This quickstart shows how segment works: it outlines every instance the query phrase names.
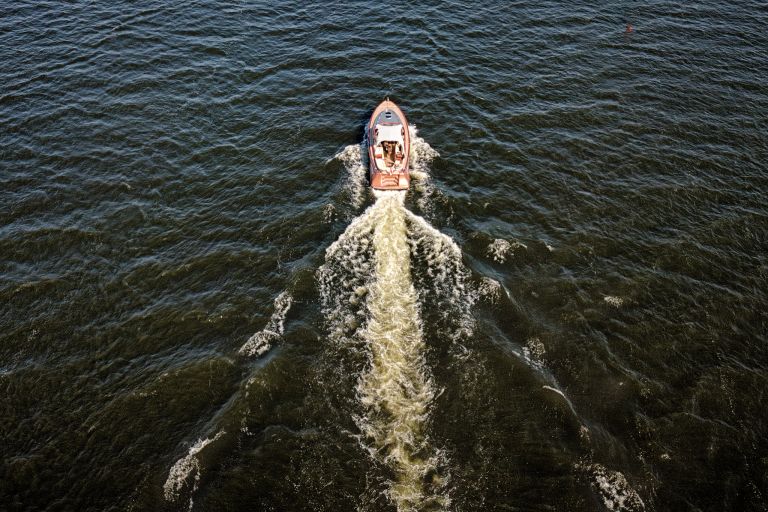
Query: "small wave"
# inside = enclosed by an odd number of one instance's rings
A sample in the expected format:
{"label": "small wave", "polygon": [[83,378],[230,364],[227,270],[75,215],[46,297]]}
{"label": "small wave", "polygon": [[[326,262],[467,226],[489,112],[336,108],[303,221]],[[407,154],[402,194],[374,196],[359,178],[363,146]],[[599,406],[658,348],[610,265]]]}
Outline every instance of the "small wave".
{"label": "small wave", "polygon": [[[564,392],[558,388],[547,385],[542,385],[542,389],[554,392],[562,397],[569,408],[575,419],[579,419],[579,416],[573,404],[570,399],[566,396]],[[538,369],[540,370],[543,368],[539,365]],[[554,381],[553,384],[558,385]]]}
{"label": "small wave", "polygon": [[352,205],[356,208],[361,207],[365,199],[366,191],[366,168],[363,161],[363,155],[366,149],[359,144],[356,144],[347,146],[334,157],[342,162],[347,172],[347,187],[349,192]]}
{"label": "small wave", "polygon": [[645,504],[636,491],[632,489],[624,475],[617,471],[612,471],[600,464],[595,463],[584,465],[577,465],[577,468],[588,472],[592,478],[594,487],[598,490],[607,509],[613,512],[639,512],[645,510]]}
{"label": "small wave", "polygon": [[486,254],[490,257],[492,257],[495,262],[500,263],[504,263],[510,254],[511,253],[520,248],[527,249],[526,245],[518,241],[510,242],[504,239],[496,239],[488,246]]}
{"label": "small wave", "polygon": [[274,301],[274,311],[266,327],[262,330],[252,335],[240,349],[239,353],[250,357],[255,356],[260,356],[269,350],[275,341],[281,338],[284,333],[284,322],[288,311],[292,303],[292,297],[287,291],[283,291]]}
{"label": "small wave", "polygon": [[220,438],[225,432],[221,431],[212,438],[200,439],[189,449],[188,454],[180,459],[170,468],[168,477],[163,487],[164,491],[164,496],[167,501],[172,501],[177,499],[185,484],[191,476],[193,478],[192,485],[190,492],[190,500],[188,510],[191,510],[193,506],[193,500],[192,495],[196,492],[199,485],[201,473],[200,461],[196,455],[206,446]]}
{"label": "small wave", "polygon": [[543,385],[542,388],[556,393],[562,397],[566,400],[568,400],[564,393],[560,390],[553,387],[547,385]]}
{"label": "small wave", "polygon": [[431,181],[431,176],[429,170],[429,166],[434,159],[440,154],[434,149],[422,138],[418,136],[418,129],[413,125],[409,125],[409,132],[411,144],[410,147],[410,174],[412,178],[412,189],[418,194],[416,202],[421,211],[427,213],[431,213],[431,201],[435,191]]}
{"label": "small wave", "polygon": [[496,303],[500,300],[502,287],[500,283],[494,279],[487,277],[482,277],[482,278],[478,286],[478,294],[492,304]]}
{"label": "small wave", "polygon": [[531,337],[526,342],[526,346],[522,348],[524,360],[532,367],[541,370],[544,364],[543,357],[546,352],[545,346],[538,337]]}

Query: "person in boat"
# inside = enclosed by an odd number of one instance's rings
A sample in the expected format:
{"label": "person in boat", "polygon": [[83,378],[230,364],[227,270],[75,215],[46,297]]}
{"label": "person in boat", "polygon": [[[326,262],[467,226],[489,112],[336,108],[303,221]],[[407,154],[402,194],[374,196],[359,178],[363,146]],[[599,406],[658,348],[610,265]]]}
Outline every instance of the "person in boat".
{"label": "person in boat", "polygon": [[392,167],[395,162],[395,157],[396,143],[389,141],[383,141],[382,143],[384,162],[386,167]]}

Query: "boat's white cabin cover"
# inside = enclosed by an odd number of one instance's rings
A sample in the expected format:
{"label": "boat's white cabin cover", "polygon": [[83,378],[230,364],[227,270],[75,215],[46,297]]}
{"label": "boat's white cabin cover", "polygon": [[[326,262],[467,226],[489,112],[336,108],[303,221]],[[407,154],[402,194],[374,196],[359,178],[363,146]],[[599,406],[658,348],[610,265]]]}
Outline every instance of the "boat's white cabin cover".
{"label": "boat's white cabin cover", "polygon": [[380,124],[375,126],[377,131],[376,140],[377,144],[383,141],[391,141],[403,143],[403,139],[402,132],[403,126],[399,124],[397,125],[382,125]]}

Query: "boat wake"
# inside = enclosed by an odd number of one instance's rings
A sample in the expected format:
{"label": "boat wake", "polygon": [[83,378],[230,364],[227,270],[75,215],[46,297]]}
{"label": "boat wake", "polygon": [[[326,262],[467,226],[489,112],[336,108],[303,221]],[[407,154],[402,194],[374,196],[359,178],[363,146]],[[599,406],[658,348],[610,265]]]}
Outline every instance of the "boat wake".
{"label": "boat wake", "polygon": [[[475,330],[473,308],[480,298],[497,304],[510,294],[498,281],[485,277],[473,285],[460,248],[451,238],[405,207],[406,191],[374,191],[375,202],[351,221],[344,232],[326,249],[324,261],[315,274],[333,360],[341,367],[346,386],[355,396],[343,406],[343,415],[354,420],[353,437],[370,457],[374,474],[366,474],[367,495],[383,493],[398,511],[447,510],[452,504],[451,460],[432,432],[432,414],[442,390],[436,385],[427,358],[431,351],[451,350],[457,370],[469,371],[464,363],[473,359],[472,350],[464,346]],[[238,435],[247,436],[251,407],[232,404],[239,414],[222,413],[211,421],[208,436],[200,439],[171,467],[163,490],[166,501],[176,501],[186,494],[191,510],[211,445],[238,441]],[[610,510],[642,510],[643,502],[620,474],[586,460],[576,471],[592,474],[593,485]],[[262,330],[250,337],[238,352],[249,358],[261,358],[284,334],[284,322],[294,299],[287,290],[276,297],[272,316]],[[427,168],[437,153],[412,130],[411,160],[416,178],[411,189],[417,207],[428,213],[422,202],[432,192]],[[517,356],[545,379],[544,389],[561,395],[576,419],[582,422],[573,405],[544,367],[545,347],[539,338],[531,337]],[[336,155],[348,169],[350,193],[356,208],[365,200],[364,166],[359,145],[350,145]],[[494,242],[487,256],[501,263],[513,245]],[[240,391],[247,398],[256,379],[254,375]],[[454,468],[455,479],[461,483],[460,471]],[[589,430],[581,424],[587,443]]]}
{"label": "boat wake", "polygon": [[[447,458],[444,452],[433,444],[428,432],[430,407],[438,393],[425,359],[427,348],[423,333],[422,312],[428,300],[443,303],[445,315],[461,318],[465,334],[471,329],[469,309],[473,301],[465,283],[470,272],[462,265],[462,252],[451,239],[434,228],[423,218],[407,210],[404,205],[405,191],[375,192],[375,203],[350,223],[344,232],[326,251],[324,264],[316,271],[330,341],[352,360],[364,359],[364,367],[357,376],[355,393],[360,410],[351,412],[359,431],[357,438],[377,466],[383,469],[386,494],[399,511],[446,509],[449,505]],[[164,490],[165,500],[175,501],[187,494],[190,510],[203,473],[202,452],[231,436],[224,432],[244,430],[233,417],[225,421],[226,412],[209,422],[214,427],[209,437],[200,439],[170,468]],[[239,349],[239,354],[249,358],[261,358],[284,336],[284,321],[294,299],[287,290],[276,297],[272,316],[262,330],[255,333]],[[343,162],[348,174],[348,188],[354,208],[362,206],[366,192],[363,153],[359,145],[350,145],[335,156]],[[417,202],[429,191],[428,163],[438,154],[411,128],[411,163],[416,180]],[[412,280],[412,261],[417,262],[423,274]],[[241,391],[247,396],[251,379]]]}
{"label": "boat wake", "polygon": [[394,476],[386,492],[399,510],[422,510],[431,504],[444,508],[451,502],[444,490],[446,482],[444,453],[431,445],[427,432],[429,407],[437,392],[425,362],[426,345],[423,336],[418,294],[411,279],[411,257],[408,220],[411,216],[403,206],[404,192],[379,193],[376,203],[358,217],[326,252],[326,262],[318,272],[324,309],[328,318],[331,340],[348,348],[367,351],[368,366],[358,379],[357,394],[363,409],[357,421],[368,451],[375,460],[387,466]]}
{"label": "boat wake", "polygon": [[[463,265],[461,251],[454,242],[404,206],[405,191],[375,192],[376,202],[351,222],[343,234],[326,251],[325,263],[317,272],[323,306],[331,341],[344,350],[365,352],[367,363],[357,380],[357,395],[361,410],[356,418],[362,441],[370,456],[391,474],[385,492],[400,511],[444,509],[450,505],[448,464],[445,453],[432,443],[428,432],[430,407],[439,393],[425,361],[427,349],[422,321],[422,311],[426,303],[433,300],[449,306],[443,314],[461,318],[464,330],[456,330],[456,339],[472,330],[469,309],[474,301],[465,283],[469,273]],[[425,167],[437,153],[414,134],[415,168],[425,175],[419,178],[422,183],[427,182]],[[414,280],[412,262],[417,262],[425,273]],[[341,154],[351,154],[349,148]]]}

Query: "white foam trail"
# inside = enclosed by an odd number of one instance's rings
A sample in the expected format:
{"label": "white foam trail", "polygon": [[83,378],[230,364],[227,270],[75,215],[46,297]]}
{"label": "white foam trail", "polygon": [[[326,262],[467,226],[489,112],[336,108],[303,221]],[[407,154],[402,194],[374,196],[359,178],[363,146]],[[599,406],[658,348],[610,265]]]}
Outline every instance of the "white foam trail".
{"label": "white foam trail", "polygon": [[402,194],[378,199],[376,206],[381,209],[381,220],[375,227],[373,235],[376,280],[371,288],[367,305],[371,316],[364,334],[370,349],[370,370],[359,380],[358,391],[362,402],[369,411],[360,421],[361,430],[375,443],[377,456],[382,458],[396,472],[397,480],[390,486],[389,495],[400,511],[416,510],[427,500],[441,499],[444,507],[449,502],[446,496],[425,496],[423,481],[436,473],[439,454],[429,446],[424,430],[429,406],[435,395],[434,386],[425,365],[424,354],[425,350],[417,302],[418,298],[410,277],[410,257]]}
{"label": "white foam trail", "polygon": [[167,501],[172,501],[178,498],[179,494],[187,481],[193,475],[192,485],[190,493],[190,500],[188,510],[191,510],[193,506],[193,495],[196,491],[198,487],[201,473],[200,462],[197,455],[205,446],[215,441],[226,432],[221,431],[212,438],[200,439],[189,449],[189,453],[180,459],[170,468],[168,477],[163,487],[164,491],[164,496]]}
{"label": "white foam trail", "polygon": [[263,330],[252,335],[240,349],[239,353],[248,356],[260,356],[269,350],[274,342],[284,335],[284,322],[288,311],[292,303],[292,297],[287,291],[283,291],[274,301],[274,311],[268,323]]}
{"label": "white foam trail", "polygon": [[333,158],[339,159],[343,163],[348,174],[347,181],[352,205],[357,208],[361,207],[365,198],[366,190],[366,178],[367,170],[363,158],[365,151],[365,145],[356,144],[347,146]]}
{"label": "white foam trail", "polygon": [[411,259],[407,219],[409,215],[403,204],[405,192],[376,192],[377,202],[352,222],[345,232],[326,250],[326,262],[318,272],[324,309],[329,321],[331,339],[343,345],[356,347],[357,340],[369,359],[368,370],[358,378],[357,393],[365,413],[356,419],[358,426],[370,444],[367,448],[372,456],[389,467],[396,476],[389,484],[388,495],[399,511],[418,510],[428,505],[446,508],[450,502],[448,496],[440,492],[443,483],[438,473],[444,462],[442,452],[431,446],[425,431],[429,413],[429,407],[435,396],[435,389],[425,362],[425,344],[423,340],[417,292],[411,279]]}

